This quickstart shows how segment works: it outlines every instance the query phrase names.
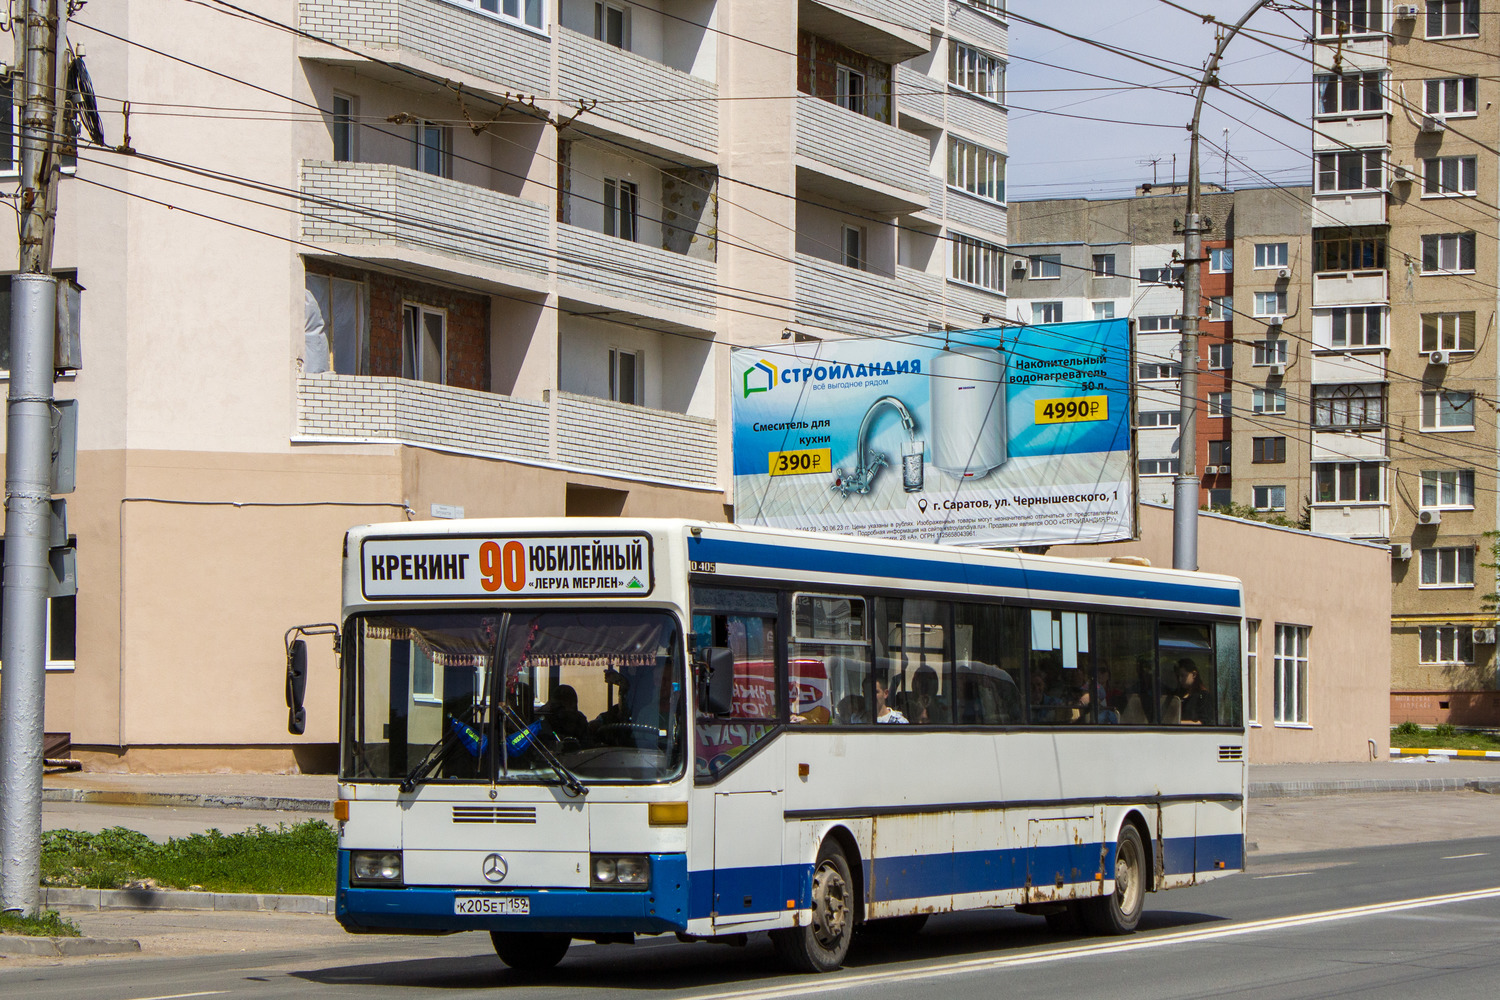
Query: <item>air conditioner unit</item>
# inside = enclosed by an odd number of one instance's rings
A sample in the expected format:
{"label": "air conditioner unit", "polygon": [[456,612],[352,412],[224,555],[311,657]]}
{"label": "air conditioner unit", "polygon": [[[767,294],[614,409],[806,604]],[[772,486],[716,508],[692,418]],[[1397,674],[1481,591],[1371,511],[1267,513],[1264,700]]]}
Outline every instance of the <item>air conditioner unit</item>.
{"label": "air conditioner unit", "polygon": [[1417,522],[1422,525],[1435,525],[1440,524],[1442,519],[1440,511],[1431,509],[1423,509],[1418,512],[1417,517]]}
{"label": "air conditioner unit", "polygon": [[1269,365],[1269,376],[1278,377],[1284,376],[1286,366],[1280,363]]}
{"label": "air conditioner unit", "polygon": [[1224,467],[1214,465],[1204,466],[1203,474],[1206,476],[1213,476],[1221,474],[1224,470]]}
{"label": "air conditioner unit", "polygon": [[1410,183],[1414,178],[1414,174],[1411,168],[1403,164],[1397,164],[1393,170],[1393,181],[1400,183]]}
{"label": "air conditioner unit", "polygon": [[1410,560],[1412,557],[1412,549],[1410,544],[1402,543],[1395,543],[1390,546],[1391,557],[1396,560]]}
{"label": "air conditioner unit", "polygon": [[1431,116],[1424,116],[1421,120],[1419,128],[1422,133],[1442,133],[1445,129],[1445,124],[1442,118]]}
{"label": "air conditioner unit", "polygon": [[1451,356],[1451,352],[1447,350],[1434,350],[1429,353],[1428,361],[1430,365],[1437,366],[1447,366],[1450,362]]}
{"label": "air conditioner unit", "polygon": [[1420,15],[1421,10],[1417,5],[1409,4],[1397,4],[1394,9],[1394,17],[1397,19],[1410,19],[1415,18]]}
{"label": "air conditioner unit", "polygon": [[1028,262],[1024,259],[1014,259],[1012,265],[1013,272],[1019,275],[1025,273],[1028,267]]}
{"label": "air conditioner unit", "polygon": [[1473,642],[1477,644],[1492,645],[1496,643],[1496,629],[1492,627],[1473,628]]}
{"label": "air conditioner unit", "polygon": [[1277,275],[1277,279],[1287,279],[1291,277],[1291,272],[1289,268],[1279,268]]}

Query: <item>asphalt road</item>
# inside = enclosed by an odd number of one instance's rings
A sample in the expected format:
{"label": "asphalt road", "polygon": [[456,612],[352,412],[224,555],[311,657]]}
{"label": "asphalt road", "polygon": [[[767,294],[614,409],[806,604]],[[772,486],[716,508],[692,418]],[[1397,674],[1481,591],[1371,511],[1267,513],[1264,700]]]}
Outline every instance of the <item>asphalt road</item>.
{"label": "asphalt road", "polygon": [[[155,922],[179,920],[183,937],[221,936],[221,951],[173,954],[169,939],[157,940],[153,957],[0,963],[0,995],[39,1000],[184,1000],[188,997],[492,998],[497,988],[516,998],[635,997],[645,991],[686,1000],[770,1000],[819,992],[864,1000],[986,997],[1232,998],[1236,1000],[1357,996],[1362,1000],[1492,997],[1500,990],[1500,836],[1253,857],[1249,872],[1194,888],[1152,895],[1140,934],[1123,939],[1064,938],[1049,933],[1041,919],[1003,911],[937,917],[921,935],[899,942],[859,942],[845,970],[823,978],[782,975],[763,936],[742,948],[651,939],[633,946],[576,945],[558,969],[545,979],[527,980],[502,967],[481,934],[426,938],[347,937],[326,917],[218,914],[149,915]],[[88,933],[126,935],[137,914],[96,914],[86,920]]]}

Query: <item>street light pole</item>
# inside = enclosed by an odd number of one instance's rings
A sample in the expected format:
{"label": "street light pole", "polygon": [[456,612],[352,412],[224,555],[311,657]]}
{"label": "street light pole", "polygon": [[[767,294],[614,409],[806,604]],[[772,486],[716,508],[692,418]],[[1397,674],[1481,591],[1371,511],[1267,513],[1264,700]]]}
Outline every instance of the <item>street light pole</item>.
{"label": "street light pole", "polygon": [[1235,24],[1220,36],[1197,90],[1190,131],[1187,202],[1183,225],[1184,245],[1183,308],[1181,327],[1181,345],[1179,473],[1174,482],[1173,566],[1178,569],[1197,570],[1198,564],[1197,514],[1199,505],[1200,481],[1197,472],[1196,429],[1198,382],[1198,347],[1201,280],[1203,218],[1200,212],[1200,119],[1207,89],[1217,83],[1217,70],[1224,51],[1251,16],[1272,0],[1257,0]]}

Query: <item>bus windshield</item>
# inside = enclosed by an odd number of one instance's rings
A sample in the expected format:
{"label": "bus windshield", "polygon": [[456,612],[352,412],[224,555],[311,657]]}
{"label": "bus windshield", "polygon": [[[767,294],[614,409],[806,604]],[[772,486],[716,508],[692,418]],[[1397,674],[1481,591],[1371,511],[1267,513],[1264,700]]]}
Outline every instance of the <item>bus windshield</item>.
{"label": "bus windshield", "polygon": [[[356,617],[346,629],[342,780],[557,783],[560,779],[547,755],[583,781],[659,782],[679,775],[683,768],[685,672],[681,629],[671,614],[653,611],[468,611],[460,612],[404,612]],[[494,710],[500,698],[509,710]]]}

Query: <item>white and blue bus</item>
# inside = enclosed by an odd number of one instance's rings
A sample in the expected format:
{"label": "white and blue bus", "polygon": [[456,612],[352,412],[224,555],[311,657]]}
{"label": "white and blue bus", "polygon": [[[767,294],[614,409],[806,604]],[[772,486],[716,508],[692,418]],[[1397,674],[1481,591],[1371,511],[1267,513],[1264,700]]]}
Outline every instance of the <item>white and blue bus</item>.
{"label": "white and blue bus", "polygon": [[[667,520],[565,518],[404,523],[356,527],[344,540],[337,919],[351,932],[420,933],[487,930],[508,965],[534,971],[555,966],[574,939],[619,943],[654,934],[735,942],[765,930],[792,968],[821,972],[841,966],[857,926],[911,933],[932,913],[1011,905],[1063,929],[1122,935],[1136,928],[1147,892],[1185,886],[1243,869],[1246,785],[1241,584],[1231,578],[1135,565]],[[289,703],[300,712],[300,684],[289,683]]]}

